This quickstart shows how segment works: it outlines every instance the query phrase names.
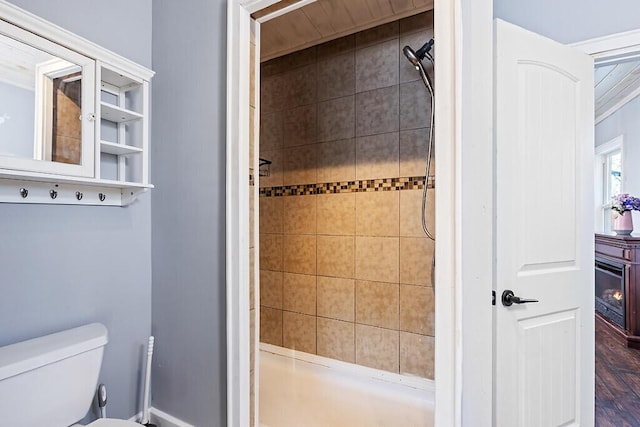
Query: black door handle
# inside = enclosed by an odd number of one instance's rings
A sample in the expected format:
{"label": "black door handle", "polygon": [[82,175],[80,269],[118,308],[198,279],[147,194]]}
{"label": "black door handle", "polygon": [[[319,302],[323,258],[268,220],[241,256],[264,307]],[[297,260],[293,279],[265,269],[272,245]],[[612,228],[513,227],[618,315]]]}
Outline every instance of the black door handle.
{"label": "black door handle", "polygon": [[503,306],[510,306],[515,303],[516,304],[531,303],[540,302],[535,299],[529,299],[518,297],[514,295],[513,291],[509,290],[505,290],[502,294],[502,298],[501,298]]}

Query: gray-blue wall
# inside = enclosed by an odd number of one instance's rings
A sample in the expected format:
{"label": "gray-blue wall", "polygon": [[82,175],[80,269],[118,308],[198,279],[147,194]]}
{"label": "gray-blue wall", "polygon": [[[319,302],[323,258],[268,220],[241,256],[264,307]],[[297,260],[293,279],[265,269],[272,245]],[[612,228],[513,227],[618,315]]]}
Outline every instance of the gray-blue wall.
{"label": "gray-blue wall", "polygon": [[[127,418],[139,411],[138,390],[141,349],[149,335],[151,319],[151,220],[149,195],[145,194],[133,205],[125,208],[72,206],[0,204],[0,346],[95,321],[104,323],[109,329],[110,341],[106,349],[100,380],[108,385],[109,397],[108,412],[110,416]],[[146,66],[151,67],[152,0],[69,0],[54,2],[50,0],[12,0],[16,5]]]}
{"label": "gray-blue wall", "polygon": [[225,162],[226,30],[226,0],[153,0],[153,68],[157,72],[152,89],[152,107],[153,111],[151,160],[152,170],[151,178],[156,186],[152,199],[153,316],[152,329],[158,343],[153,372],[153,406],[198,426],[221,426],[226,424],[225,305]]}
{"label": "gray-blue wall", "polygon": [[494,0],[494,17],[500,18],[563,43],[570,43],[621,32],[640,28],[640,3],[636,0],[616,0],[603,2],[602,0]]}

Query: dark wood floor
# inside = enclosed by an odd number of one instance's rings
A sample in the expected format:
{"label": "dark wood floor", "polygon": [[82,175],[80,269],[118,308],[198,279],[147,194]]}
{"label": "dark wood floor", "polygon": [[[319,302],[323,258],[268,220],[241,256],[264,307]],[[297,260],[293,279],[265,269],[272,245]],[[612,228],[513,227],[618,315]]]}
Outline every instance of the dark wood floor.
{"label": "dark wood floor", "polygon": [[595,425],[599,427],[617,427],[640,426],[640,350],[627,348],[625,344],[615,337],[603,320],[596,316],[595,355],[595,393],[596,397],[595,408]]}

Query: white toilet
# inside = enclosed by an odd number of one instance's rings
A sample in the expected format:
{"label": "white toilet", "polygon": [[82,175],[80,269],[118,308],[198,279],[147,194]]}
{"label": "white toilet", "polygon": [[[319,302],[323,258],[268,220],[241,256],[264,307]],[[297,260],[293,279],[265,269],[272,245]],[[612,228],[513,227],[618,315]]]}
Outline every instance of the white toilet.
{"label": "white toilet", "polygon": [[[89,410],[95,394],[104,348],[108,341],[106,327],[98,322],[88,325],[10,345],[0,348],[0,425],[15,427],[32,427],[36,426],[59,427],[68,427],[83,419]],[[140,424],[129,421],[104,418],[88,425],[92,427],[140,427]]]}

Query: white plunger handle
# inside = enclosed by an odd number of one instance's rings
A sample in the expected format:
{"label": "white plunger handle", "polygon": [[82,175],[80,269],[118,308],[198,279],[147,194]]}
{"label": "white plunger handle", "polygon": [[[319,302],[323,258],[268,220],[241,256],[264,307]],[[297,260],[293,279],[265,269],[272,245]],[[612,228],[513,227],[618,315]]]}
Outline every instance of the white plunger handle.
{"label": "white plunger handle", "polygon": [[152,360],[154,344],[154,337],[150,335],[148,343],[147,362],[146,360],[145,375],[144,394],[143,403],[142,424],[146,424],[150,422],[149,415],[150,391],[150,383]]}

